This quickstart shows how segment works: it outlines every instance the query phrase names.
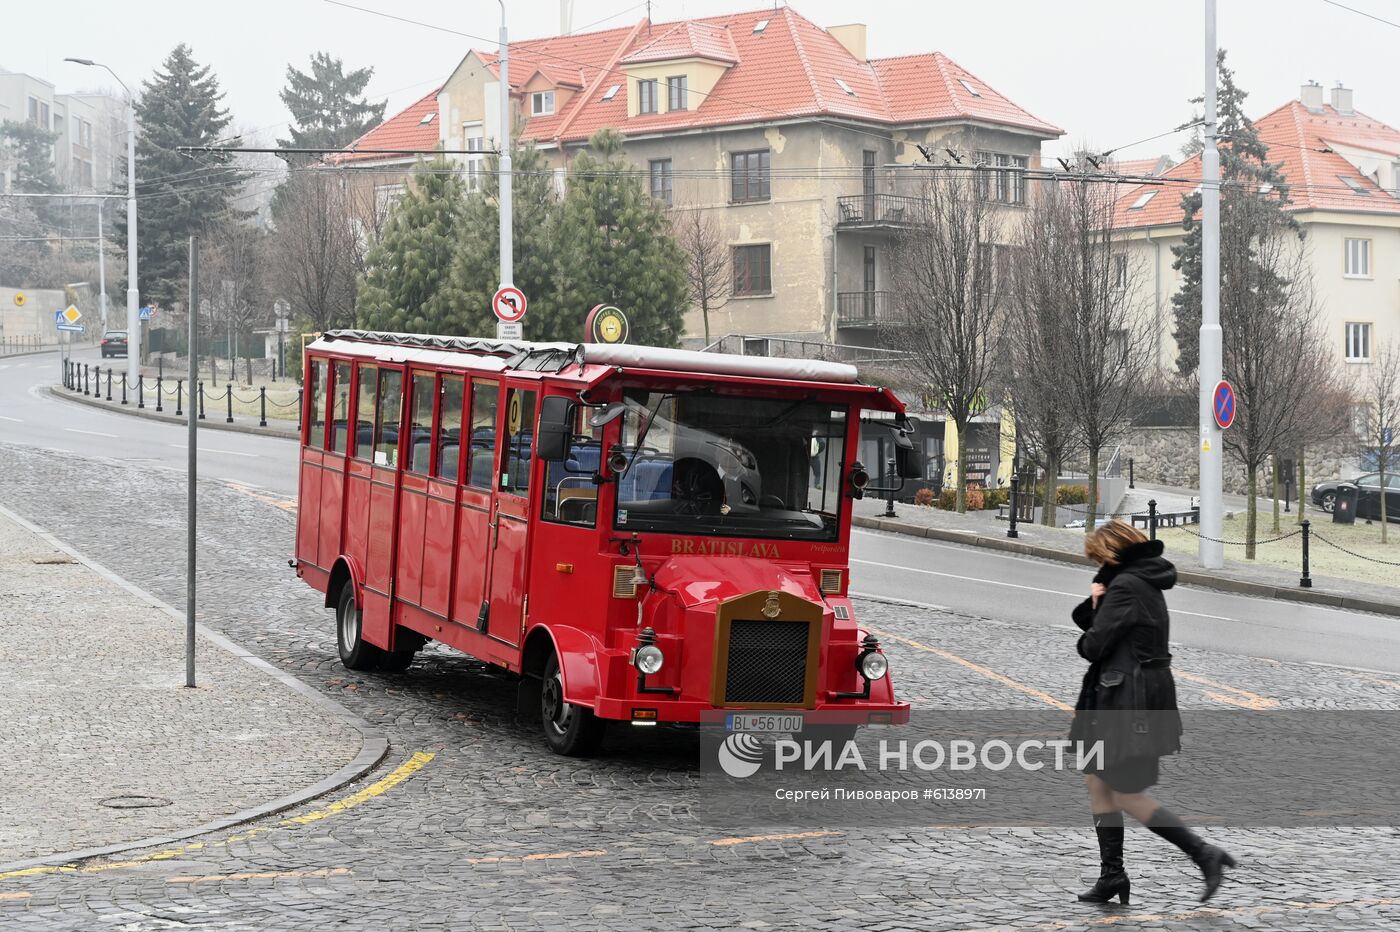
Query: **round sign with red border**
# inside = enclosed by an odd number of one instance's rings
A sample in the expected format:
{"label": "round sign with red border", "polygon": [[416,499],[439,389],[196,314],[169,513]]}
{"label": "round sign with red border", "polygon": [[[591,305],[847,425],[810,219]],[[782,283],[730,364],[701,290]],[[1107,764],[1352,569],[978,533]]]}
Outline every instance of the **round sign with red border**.
{"label": "round sign with red border", "polygon": [[522,320],[525,315],[527,307],[527,299],[521,290],[512,286],[503,286],[495,292],[492,301],[492,309],[496,317],[503,322],[512,323]]}
{"label": "round sign with red border", "polygon": [[1227,381],[1221,380],[1216,385],[1213,392],[1212,408],[1214,417],[1217,424],[1221,429],[1227,429],[1232,425],[1236,415],[1237,403],[1234,389]]}

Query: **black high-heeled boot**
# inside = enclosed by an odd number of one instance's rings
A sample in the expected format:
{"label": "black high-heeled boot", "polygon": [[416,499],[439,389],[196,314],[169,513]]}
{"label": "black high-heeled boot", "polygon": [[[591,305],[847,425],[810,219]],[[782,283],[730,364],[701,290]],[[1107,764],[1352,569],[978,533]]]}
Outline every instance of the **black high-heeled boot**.
{"label": "black high-heeled boot", "polygon": [[1200,898],[1200,902],[1205,902],[1213,896],[1222,882],[1224,868],[1237,866],[1236,860],[1222,849],[1206,842],[1187,827],[1172,813],[1164,807],[1159,807],[1152,815],[1146,825],[1150,830],[1174,844],[1190,857],[1202,872],[1205,888]]}
{"label": "black high-heeled boot", "polygon": [[1124,867],[1123,855],[1124,837],[1124,826],[1121,812],[1094,813],[1094,820],[1101,860],[1101,875],[1091,889],[1078,895],[1078,899],[1083,902],[1105,903],[1117,896],[1122,904],[1128,904],[1130,897],[1130,881]]}

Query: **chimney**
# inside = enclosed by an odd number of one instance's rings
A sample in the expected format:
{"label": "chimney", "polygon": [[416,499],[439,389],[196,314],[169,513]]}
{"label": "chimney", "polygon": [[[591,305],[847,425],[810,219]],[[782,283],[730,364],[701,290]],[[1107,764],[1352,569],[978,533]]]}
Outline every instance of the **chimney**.
{"label": "chimney", "polygon": [[830,27],[827,31],[858,60],[862,62],[867,61],[867,28],[865,24],[848,24]]}
{"label": "chimney", "polygon": [[572,32],[572,24],[574,0],[560,0],[560,36],[569,36]]}
{"label": "chimney", "polygon": [[1351,114],[1353,110],[1353,90],[1343,86],[1340,81],[1331,90],[1331,104],[1334,110],[1341,114]]}
{"label": "chimney", "polygon": [[1323,88],[1315,81],[1310,81],[1302,87],[1300,93],[1300,101],[1309,111],[1318,112],[1322,110],[1324,102]]}

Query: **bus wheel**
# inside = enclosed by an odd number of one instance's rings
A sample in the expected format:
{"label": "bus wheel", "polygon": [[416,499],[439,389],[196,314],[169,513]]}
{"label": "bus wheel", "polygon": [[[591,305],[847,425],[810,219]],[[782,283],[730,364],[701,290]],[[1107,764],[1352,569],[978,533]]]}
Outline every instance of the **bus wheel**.
{"label": "bus wheel", "polygon": [[566,756],[588,756],[599,748],[604,734],[605,722],[597,717],[592,710],[564,702],[563,682],[557,656],[552,653],[546,664],[541,683],[540,713],[546,744],[556,753]]}
{"label": "bus wheel", "polygon": [[336,613],[339,657],[346,668],[353,671],[365,671],[378,669],[384,651],[365,642],[362,637],[361,612],[355,600],[353,583],[348,581],[342,586]]}

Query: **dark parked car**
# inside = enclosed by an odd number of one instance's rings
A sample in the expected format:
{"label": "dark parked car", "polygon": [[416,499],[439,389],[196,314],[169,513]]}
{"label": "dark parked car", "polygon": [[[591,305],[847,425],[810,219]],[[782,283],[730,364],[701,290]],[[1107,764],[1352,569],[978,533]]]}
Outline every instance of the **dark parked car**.
{"label": "dark parked car", "polygon": [[101,342],[101,354],[104,359],[110,356],[119,356],[126,357],[128,353],[128,332],[114,330],[105,332]]}
{"label": "dark parked car", "polygon": [[[1370,473],[1344,483],[1358,488],[1356,514],[1360,518],[1380,519],[1380,473]],[[1312,501],[1328,514],[1334,511],[1338,485],[1344,484],[1340,479],[1318,483],[1313,487],[1311,495]],[[1400,520],[1400,477],[1388,472],[1386,476],[1386,509],[1389,520]]]}

